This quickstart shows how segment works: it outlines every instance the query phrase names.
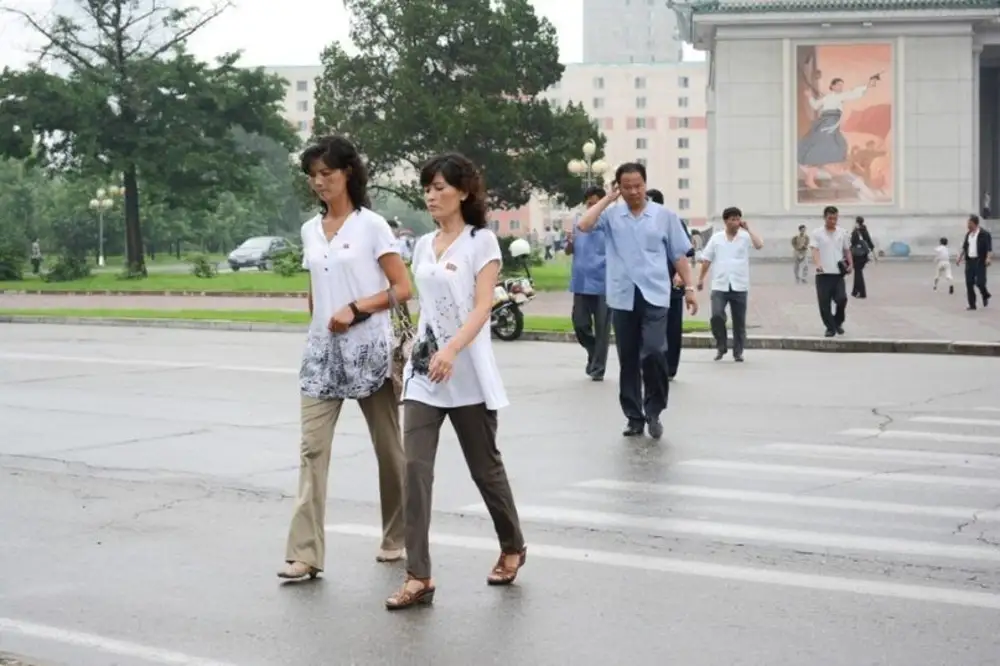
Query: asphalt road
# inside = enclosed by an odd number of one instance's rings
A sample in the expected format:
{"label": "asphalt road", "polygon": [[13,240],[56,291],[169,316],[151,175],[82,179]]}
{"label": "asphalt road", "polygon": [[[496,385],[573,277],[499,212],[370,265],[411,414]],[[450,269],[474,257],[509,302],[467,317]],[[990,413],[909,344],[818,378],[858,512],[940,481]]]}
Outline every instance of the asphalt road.
{"label": "asphalt road", "polygon": [[498,549],[451,432],[446,429],[437,463],[433,549],[438,590],[433,608],[389,615],[381,604],[402,578],[402,566],[375,564],[377,517],[375,467],[360,411],[346,407],[335,447],[330,486],[328,572],[320,582],[280,586],[277,579],[297,475],[297,365],[300,335],[13,325],[0,329],[0,653],[26,655],[42,663],[81,666],[139,664],[278,666],[526,664],[737,666],[996,666],[1000,658],[1000,365],[993,359],[756,352],[743,365],[711,361],[711,352],[687,350],[672,395],[664,441],[622,440],[615,382],[593,383],[584,378],[580,349],[570,344],[520,343],[496,346],[513,406],[501,413],[501,441],[529,545],[529,560],[514,588],[491,589],[484,580]]}

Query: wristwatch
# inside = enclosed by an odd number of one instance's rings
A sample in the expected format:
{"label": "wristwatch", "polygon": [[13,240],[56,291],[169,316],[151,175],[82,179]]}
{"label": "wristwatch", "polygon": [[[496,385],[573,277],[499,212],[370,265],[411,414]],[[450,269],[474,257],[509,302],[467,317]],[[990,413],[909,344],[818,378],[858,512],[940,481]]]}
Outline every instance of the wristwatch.
{"label": "wristwatch", "polygon": [[685,292],[694,292],[695,290],[695,288],[691,286],[685,286],[685,289],[684,287]]}

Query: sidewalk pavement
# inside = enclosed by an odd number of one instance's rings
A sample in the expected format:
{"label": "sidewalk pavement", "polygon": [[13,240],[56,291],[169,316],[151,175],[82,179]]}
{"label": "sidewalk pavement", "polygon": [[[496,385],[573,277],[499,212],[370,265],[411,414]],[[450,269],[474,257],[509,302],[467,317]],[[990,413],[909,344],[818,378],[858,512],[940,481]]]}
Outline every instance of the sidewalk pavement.
{"label": "sidewalk pavement", "polygon": [[[878,262],[867,267],[865,273],[868,289],[868,299],[850,299],[845,326],[848,337],[904,340],[953,340],[983,342],[1000,342],[1000,304],[972,312],[966,312],[964,276],[962,267],[953,267],[956,284],[955,294],[949,295],[945,286],[935,293],[931,288],[934,270],[932,262]],[[821,336],[822,332],[811,275],[809,284],[795,284],[791,263],[753,263],[748,320],[750,336]],[[304,298],[264,298],[193,296],[65,295],[30,295],[0,294],[0,309],[72,308],[77,309],[166,309],[303,310],[305,306]],[[525,309],[529,315],[570,315],[572,296],[564,292],[542,292]],[[700,309],[696,319],[708,319],[708,292],[699,294]],[[848,275],[847,291],[851,290],[851,279]]]}

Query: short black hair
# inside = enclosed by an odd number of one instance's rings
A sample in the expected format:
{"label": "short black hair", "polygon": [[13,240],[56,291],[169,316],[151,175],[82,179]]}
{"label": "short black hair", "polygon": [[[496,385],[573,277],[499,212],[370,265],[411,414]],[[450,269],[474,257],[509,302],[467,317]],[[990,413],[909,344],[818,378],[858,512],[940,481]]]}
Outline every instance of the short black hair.
{"label": "short black hair", "polygon": [[823,216],[826,217],[830,215],[834,215],[839,214],[839,210],[836,206],[828,205],[823,210]]}
{"label": "short black hair", "polygon": [[978,226],[980,222],[980,219],[978,215],[974,214],[973,214],[969,216],[969,221]]}
{"label": "short black hair", "polygon": [[647,189],[647,198],[652,201],[660,205],[664,205],[665,199],[663,194],[660,190],[656,189]]}
{"label": "short black hair", "polygon": [[946,237],[942,237],[939,239],[939,243],[946,246],[948,244],[948,240]]}
{"label": "short black hair", "polygon": [[723,212],[722,216],[724,220],[727,220],[736,217],[742,217],[742,211],[737,207],[727,207]]}
{"label": "short black hair", "polygon": [[863,216],[856,216],[855,220],[856,224],[862,225],[862,227],[865,223],[865,220]]}
{"label": "short black hair", "polygon": [[647,179],[647,174],[645,166],[638,162],[627,162],[620,165],[616,170],[614,179],[616,183],[620,182],[622,176],[628,173],[638,173],[645,183]]}
{"label": "short black hair", "polygon": [[601,187],[597,185],[594,185],[589,187],[584,191],[583,198],[585,200],[593,196],[603,199],[606,195],[606,191]]}
{"label": "short black hair", "polygon": [[[319,159],[328,169],[343,170],[346,174],[346,190],[353,207],[358,211],[363,207],[372,207],[367,193],[368,171],[356,147],[345,137],[337,135],[328,135],[320,138],[302,152],[300,159],[301,170],[307,176],[312,176],[312,165]],[[322,214],[327,214],[327,203],[319,201]]]}
{"label": "short black hair", "polygon": [[806,225],[802,224],[798,226],[798,230],[801,231],[805,230],[807,228]]}

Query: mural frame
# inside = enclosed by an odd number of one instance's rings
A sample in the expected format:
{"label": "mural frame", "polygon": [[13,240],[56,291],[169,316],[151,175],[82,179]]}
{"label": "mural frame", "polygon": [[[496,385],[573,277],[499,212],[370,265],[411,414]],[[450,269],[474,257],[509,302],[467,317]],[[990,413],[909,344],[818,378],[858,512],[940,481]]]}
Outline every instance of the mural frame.
{"label": "mural frame", "polygon": [[[852,213],[881,214],[904,209],[905,175],[905,148],[902,140],[905,135],[904,120],[904,37],[885,36],[861,39],[841,38],[808,38],[794,39],[786,38],[782,40],[783,82],[783,123],[784,127],[783,164],[784,206],[786,211],[796,214],[810,214],[826,205],[835,205],[841,208],[850,208]],[[863,44],[888,46],[889,51],[892,91],[891,128],[889,132],[892,148],[892,182],[889,201],[851,201],[822,203],[798,202],[799,169],[798,164],[798,78],[797,55],[800,47],[832,45],[859,45]]]}

